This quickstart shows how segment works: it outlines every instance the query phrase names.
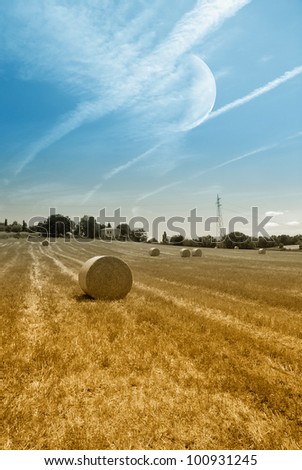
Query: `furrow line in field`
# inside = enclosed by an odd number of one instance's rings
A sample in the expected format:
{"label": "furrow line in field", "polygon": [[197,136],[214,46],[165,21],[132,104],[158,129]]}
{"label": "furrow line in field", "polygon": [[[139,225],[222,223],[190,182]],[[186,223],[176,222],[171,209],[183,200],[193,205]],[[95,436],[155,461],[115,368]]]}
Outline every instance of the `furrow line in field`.
{"label": "furrow line in field", "polygon": [[49,254],[44,251],[42,251],[41,247],[39,247],[41,252],[45,256],[52,260],[52,261],[59,269],[62,273],[67,275],[75,282],[77,282],[78,278],[75,272],[69,268],[68,268],[59,260],[54,256]]}
{"label": "furrow line in field", "polygon": [[56,255],[57,256],[65,258],[70,260],[77,264],[78,264],[82,265],[83,263],[84,262],[79,260],[79,259],[66,255],[62,252],[63,253],[59,252],[61,253],[55,253]]}
{"label": "furrow line in field", "polygon": [[188,301],[181,297],[177,298],[160,289],[148,286],[139,282],[135,282],[134,285],[137,289],[147,292],[160,298],[167,302],[171,303],[177,307],[204,317],[212,321],[216,321],[244,332],[251,336],[261,340],[269,340],[290,349],[302,352],[302,341],[300,341],[296,338],[276,333],[265,327],[261,327],[261,331],[256,325],[248,325],[242,322],[237,318],[227,314],[223,314],[222,310],[217,310],[209,308],[204,308],[194,302]]}
{"label": "furrow line in field", "polygon": [[[113,247],[112,243],[108,242],[100,242],[99,244],[95,244],[95,242],[91,242],[91,243],[88,242],[84,245],[83,243],[80,252],[90,254],[93,256],[101,255],[105,255],[109,253],[108,252],[114,256],[120,255],[124,256],[130,254],[123,248],[118,250],[119,246],[114,245]],[[134,254],[137,256],[137,253]]]}
{"label": "furrow line in field", "polygon": [[[226,292],[221,292],[202,286],[202,293],[206,293],[212,296],[212,297],[229,300],[234,302],[238,302],[241,304],[253,307],[261,306],[262,302],[259,300],[254,300],[230,294]],[[183,289],[200,292],[201,286],[194,285],[190,284],[181,283],[176,281],[172,281],[159,277],[155,279],[161,282],[159,283],[163,283]],[[267,305],[267,311],[275,313],[286,313],[287,317],[290,318],[296,319],[298,313],[292,313],[288,311],[285,307],[279,307],[271,306]],[[296,293],[299,291],[290,292],[291,295],[302,296],[302,293]],[[253,315],[257,316],[256,314]],[[288,291],[285,292],[288,293]]]}
{"label": "furrow line in field", "polygon": [[44,322],[43,315],[41,311],[41,303],[43,291],[45,287],[45,282],[37,255],[32,245],[29,245],[28,253],[31,258],[31,263],[29,276],[30,282],[30,286],[25,295],[24,307],[22,309],[19,321],[19,330],[21,334],[25,339],[25,344],[27,344],[29,353],[33,350],[40,337],[44,335]]}
{"label": "furrow line in field", "polygon": [[[12,248],[15,248],[16,246],[16,252],[10,258],[6,263],[2,261],[1,265],[2,264],[0,272],[0,275],[3,276],[11,269],[14,268],[15,265],[19,254],[20,245],[17,245]],[[6,254],[10,254],[8,250]],[[3,252],[2,255],[4,255]]]}
{"label": "furrow line in field", "polygon": [[69,244],[66,246],[71,250],[77,253],[80,251],[78,249],[74,247]]}
{"label": "furrow line in field", "polygon": [[59,252],[63,252],[62,248],[57,244],[59,243],[50,243],[50,245],[52,248],[56,248]]}

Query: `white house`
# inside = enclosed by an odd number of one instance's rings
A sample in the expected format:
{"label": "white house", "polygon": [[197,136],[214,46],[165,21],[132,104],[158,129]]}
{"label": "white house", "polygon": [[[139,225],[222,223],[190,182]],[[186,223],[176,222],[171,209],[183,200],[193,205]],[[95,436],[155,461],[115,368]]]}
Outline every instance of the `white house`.
{"label": "white house", "polygon": [[116,228],[108,227],[106,227],[101,229],[101,238],[105,240],[114,240],[120,236],[120,230]]}

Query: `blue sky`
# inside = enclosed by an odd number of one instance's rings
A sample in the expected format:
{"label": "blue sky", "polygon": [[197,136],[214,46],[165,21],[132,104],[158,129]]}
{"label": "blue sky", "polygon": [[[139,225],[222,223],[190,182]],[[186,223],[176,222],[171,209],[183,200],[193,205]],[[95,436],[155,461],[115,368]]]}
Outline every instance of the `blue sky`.
{"label": "blue sky", "polygon": [[[266,228],[271,233],[302,233],[301,195],[302,153],[302,74],[301,33],[302,5],[301,0],[179,0],[172,3],[165,0],[83,0],[79,3],[68,0],[2,0],[0,6],[0,134],[0,220],[25,220],[38,215],[48,216],[50,207],[72,217],[88,214],[96,216],[104,206],[110,215],[118,207],[127,218],[138,215],[151,219],[157,216],[187,216],[193,207],[204,217],[216,215],[215,202],[217,192],[222,197],[224,222],[235,215],[250,217],[251,206],[258,206],[260,215],[272,214],[273,218]],[[247,227],[237,227],[247,233]]]}

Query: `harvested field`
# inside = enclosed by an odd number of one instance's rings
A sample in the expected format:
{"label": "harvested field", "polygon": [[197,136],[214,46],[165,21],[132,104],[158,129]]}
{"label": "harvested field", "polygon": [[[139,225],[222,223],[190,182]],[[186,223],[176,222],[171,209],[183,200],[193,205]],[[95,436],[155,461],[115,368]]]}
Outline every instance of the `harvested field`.
{"label": "harvested field", "polygon": [[[161,246],[161,257],[150,257],[145,244],[95,241],[90,243],[59,240],[45,248],[38,243],[31,243],[23,239],[1,239],[0,244],[0,277],[1,293],[0,306],[3,318],[4,344],[4,438],[1,449],[302,449],[302,253],[269,251],[262,258],[257,251],[203,249],[202,258],[181,259],[177,246]],[[82,292],[77,280],[80,267],[89,258],[101,255],[118,256],[130,265],[134,280],[132,289],[125,299],[109,302],[91,299]]]}

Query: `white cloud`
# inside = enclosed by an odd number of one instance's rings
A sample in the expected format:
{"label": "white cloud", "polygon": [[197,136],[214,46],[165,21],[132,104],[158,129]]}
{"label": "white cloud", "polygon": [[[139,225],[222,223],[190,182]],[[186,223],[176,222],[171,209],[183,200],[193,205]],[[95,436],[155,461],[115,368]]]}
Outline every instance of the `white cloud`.
{"label": "white cloud", "polygon": [[270,61],[274,58],[273,57],[272,55],[264,55],[260,58],[260,62],[265,63]]}
{"label": "white cloud", "polygon": [[[208,168],[199,172],[194,173],[194,175],[190,177],[183,180],[177,181],[169,185],[163,186],[143,196],[143,200],[149,197],[164,191],[169,188],[173,186],[179,185],[192,180],[201,176],[211,171],[213,171],[229,165],[239,161],[259,154],[268,150],[270,150],[278,146],[282,142],[276,142],[276,143],[258,148],[244,154],[221,163]],[[270,216],[281,215],[284,213],[273,211],[268,211],[265,215]],[[285,142],[288,138],[284,139]],[[298,135],[295,137],[299,137]]]}
{"label": "white cloud", "polygon": [[300,224],[300,222],[299,222],[295,220],[296,221],[290,221],[285,224],[285,225],[290,226],[299,226]]}
{"label": "white cloud", "polygon": [[214,71],[214,76],[216,81],[226,77],[230,75],[231,73],[231,68],[229,67],[225,67],[220,69],[215,72]]}
{"label": "white cloud", "polygon": [[131,8],[123,2],[117,5],[110,2],[97,2],[89,0],[78,3],[67,0],[63,3],[56,0],[50,2],[45,0],[23,2],[16,0],[5,10],[4,21],[10,20],[9,24],[13,25],[4,41],[11,56],[16,57],[23,63],[23,77],[44,79],[55,83],[79,97],[81,101],[76,109],[65,115],[44,137],[33,143],[16,170],[16,174],[20,173],[39,153],[85,123],[97,119],[117,109],[127,109],[137,126],[141,124],[156,136],[160,132],[188,130],[201,123],[213,107],[215,96],[215,81],[211,73],[202,60],[190,54],[193,46],[224,21],[250,2],[250,0],[199,0],[193,9],[184,14],[172,28],[170,33],[156,45],[153,35],[145,32],[153,29],[160,12],[144,5],[134,17]]}
{"label": "white cloud", "polygon": [[[285,82],[302,73],[302,66],[294,68],[292,71],[287,72],[280,77],[257,89],[240,99],[236,100],[221,108],[213,112],[206,117],[205,120],[213,119],[218,116],[234,108],[242,105],[261,95],[270,91]],[[237,157],[231,159],[209,168],[195,174],[192,178],[198,177],[211,171],[224,167],[233,163],[258,154],[274,148],[278,146],[280,142],[276,142],[276,143],[266,146],[261,147]],[[169,189],[169,186],[162,186],[162,187],[149,194],[152,195],[165,191],[165,189]],[[297,138],[301,136],[301,130],[295,134],[288,137],[285,140]],[[265,214],[274,216],[283,214],[281,213],[270,211]],[[184,181],[173,183],[175,185],[182,183]],[[148,195],[144,195],[144,199],[148,197]]]}
{"label": "white cloud", "polygon": [[31,148],[24,159],[20,162],[15,171],[15,175],[18,175],[29,163],[33,161],[40,152],[59,140],[63,137],[83,124],[83,123],[88,122],[100,117],[102,113],[105,113],[104,105],[102,101],[98,101],[94,102],[86,102],[79,105],[76,109],[64,116],[60,123],[53,128],[48,134],[32,144]]}
{"label": "white cloud", "polygon": [[268,227],[277,227],[281,225],[275,222],[269,222],[265,224],[267,228]]}
{"label": "white cloud", "polygon": [[170,54],[175,59],[189,50],[197,42],[204,38],[207,34],[221,25],[223,21],[237,13],[240,9],[248,4],[252,0],[198,0],[195,8],[190,11],[179,21],[166,41],[156,50],[156,55],[159,53],[163,60],[170,60]]}
{"label": "white cloud", "polygon": [[267,211],[265,214],[265,216],[279,216],[284,214],[284,212],[278,211]]}

